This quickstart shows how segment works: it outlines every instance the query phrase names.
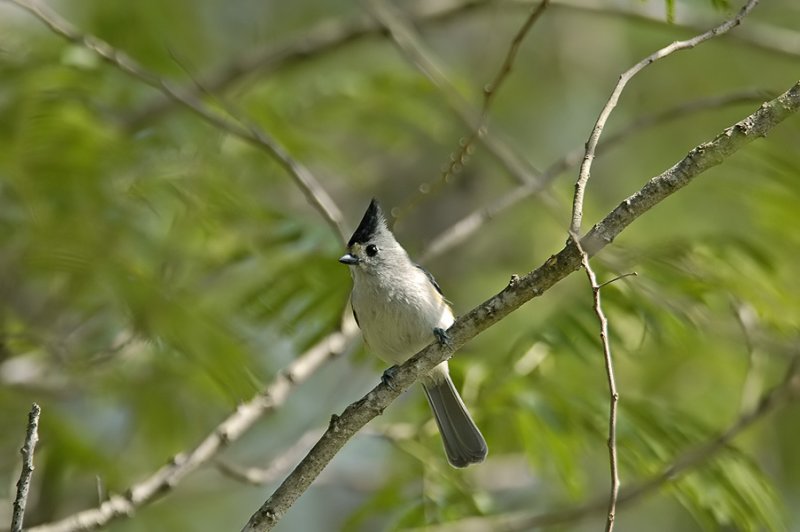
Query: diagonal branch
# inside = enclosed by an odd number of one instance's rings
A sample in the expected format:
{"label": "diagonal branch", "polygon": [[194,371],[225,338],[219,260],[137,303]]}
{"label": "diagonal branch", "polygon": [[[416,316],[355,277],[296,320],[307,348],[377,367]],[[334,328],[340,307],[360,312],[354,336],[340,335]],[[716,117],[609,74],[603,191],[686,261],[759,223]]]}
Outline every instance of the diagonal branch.
{"label": "diagonal branch", "polygon": [[105,61],[132,77],[158,90],[175,102],[187,108],[210,124],[235,136],[265,151],[272,156],[291,177],[309,201],[323,217],[343,243],[348,239],[342,226],[343,218],[341,211],[310,170],[292,157],[280,143],[255,124],[234,120],[213,110],[207,106],[192,92],[178,87],[146,69],[129,56],[94,36],[82,33],[59,15],[36,0],[3,0],[26,10],[50,28],[54,33],[71,42],[80,45],[101,57]]}
{"label": "diagonal branch", "polygon": [[[580,162],[586,146],[579,146],[565,154],[546,168],[537,182],[521,185],[502,196],[487,206],[472,212],[452,225],[430,241],[421,257],[423,263],[443,254],[465,241],[474,233],[488,222],[506,210],[516,205],[526,198],[541,192],[562,173]],[[606,135],[597,147],[597,157],[628,138],[644,129],[656,126],[702,110],[714,109],[735,104],[760,102],[767,98],[773,98],[776,94],[760,89],[754,89],[717,96],[702,98],[679,104],[660,112],[644,116],[632,122],[619,131]]]}
{"label": "diagonal branch", "polygon": [[[447,359],[468,341],[532,299],[538,296],[580,267],[581,253],[571,239],[564,248],[535,270],[521,277],[514,277],[507,287],[457,320],[448,331],[450,345],[431,344],[399,367],[393,375],[392,386],[381,383],[359,400],[347,407],[341,416],[334,415],[325,434],[281,485],[251,517],[243,530],[249,532],[268,530],[274,527],[351,437],[378,415],[421,376],[426,374],[436,365]],[[628,226],[651,208],[688,184],[700,174],[722,162],[745,145],[762,136],[800,108],[800,81],[786,92],[770,102],[764,103],[752,114],[725,130],[712,140],[695,147],[683,159],[661,174],[652,178],[638,191],[623,201],[581,239],[581,245],[590,257],[610,243]]]}
{"label": "diagonal branch", "polygon": [[34,470],[33,459],[35,448],[38,441],[38,428],[41,409],[37,403],[33,403],[32,407],[29,413],[25,439],[23,445],[20,450],[22,457],[22,468],[19,479],[17,483],[17,492],[13,504],[13,511],[10,532],[22,532],[26,505],[32,476]]}
{"label": "diagonal branch", "polygon": [[690,39],[675,42],[658,50],[640,61],[622,74],[609,99],[600,114],[587,141],[585,153],[576,184],[573,201],[572,218],[569,233],[580,236],[585,188],[590,176],[591,168],[597,146],[608,118],[615,107],[624,88],[633,77],[646,67],[658,60],[668,56],[674,52],[693,48],[699,44],[710,39],[723,34],[740,24],[742,19],[758,4],[759,0],[748,0],[744,7],[732,18],[705,32]]}
{"label": "diagonal branch", "polygon": [[103,526],[116,519],[129,516],[137,509],[166,494],[187,475],[216,457],[221,451],[248,431],[259,419],[282,406],[288,396],[297,386],[305,381],[325,362],[347,351],[358,338],[358,330],[352,318],[348,315],[343,322],[341,330],[330,334],[307,351],[276,376],[264,390],[251,400],[241,405],[192,450],[172,457],[169,463],[142,481],[132,486],[122,495],[114,495],[95,508],[82,511],[55,522],[31,528],[28,532],[71,532],[79,530],[93,530]]}

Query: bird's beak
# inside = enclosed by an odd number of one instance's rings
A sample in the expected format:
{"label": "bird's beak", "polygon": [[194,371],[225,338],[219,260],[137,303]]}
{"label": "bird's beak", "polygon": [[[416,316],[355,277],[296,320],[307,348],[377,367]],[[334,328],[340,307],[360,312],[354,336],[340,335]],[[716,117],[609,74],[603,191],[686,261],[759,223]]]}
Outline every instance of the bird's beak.
{"label": "bird's beak", "polygon": [[348,265],[355,265],[359,263],[360,259],[357,257],[349,253],[347,253],[338,259],[340,263],[342,263]]}

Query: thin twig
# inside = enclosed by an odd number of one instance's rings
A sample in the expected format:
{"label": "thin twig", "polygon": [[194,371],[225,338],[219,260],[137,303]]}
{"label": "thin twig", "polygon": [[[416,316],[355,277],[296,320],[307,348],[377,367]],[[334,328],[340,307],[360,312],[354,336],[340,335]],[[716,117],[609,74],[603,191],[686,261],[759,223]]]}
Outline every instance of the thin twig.
{"label": "thin twig", "polygon": [[[587,13],[594,17],[625,18],[635,22],[647,24],[662,31],[666,27],[683,31],[702,31],[718,18],[717,10],[700,7],[696,7],[688,3],[681,4],[677,10],[675,19],[671,22],[666,21],[664,16],[645,3],[627,3],[611,4],[607,2],[588,2],[584,0],[558,0],[552,7],[562,10]],[[773,54],[780,54],[794,60],[800,56],[800,32],[789,27],[754,20],[734,33],[729,33],[727,37],[753,47]],[[508,0],[523,9],[530,5],[530,0]]]}
{"label": "thin twig", "polygon": [[218,470],[233,479],[253,485],[264,485],[275,481],[290,471],[292,466],[306,453],[323,432],[320,428],[305,433],[299,439],[273,459],[271,459],[266,467],[244,467],[225,460],[219,459],[215,461]]}
{"label": "thin twig", "polygon": [[13,503],[13,510],[11,526],[11,532],[22,532],[25,512],[30,486],[32,475],[34,470],[33,459],[36,445],[38,441],[38,428],[41,409],[37,403],[33,403],[28,416],[28,421],[25,440],[20,450],[22,457],[22,468],[18,482],[16,496]]}
{"label": "thin twig", "polygon": [[[719,452],[729,446],[738,435],[764,417],[793,401],[800,399],[800,356],[795,355],[789,365],[781,383],[762,396],[753,409],[741,414],[724,432],[676,458],[655,475],[621,490],[617,502],[618,508],[629,504],[655,491],[670,482],[676,481],[683,474],[706,463]],[[426,527],[426,532],[456,532],[462,530],[502,530],[506,532],[522,531],[577,522],[607,508],[609,499],[605,496],[599,496],[590,501],[574,507],[536,515],[529,512],[516,512],[496,516],[469,518],[433,527]]]}
{"label": "thin twig", "polygon": [[279,408],[286,400],[291,391],[306,380],[327,361],[344,353],[354,344],[358,336],[358,329],[349,313],[340,330],[329,335],[308,350],[277,375],[269,385],[253,399],[240,405],[193,449],[175,456],[164,466],[142,481],[132,486],[122,495],[113,495],[93,509],[84,510],[55,522],[31,528],[28,532],[68,532],[98,529],[116,519],[130,516],[137,509],[164,495],[181,482],[187,475],[215,458],[219,452],[244,434],[260,419]]}
{"label": "thin twig", "polygon": [[690,39],[674,42],[651,54],[634,65],[621,75],[606,104],[603,108],[595,124],[587,142],[585,152],[576,183],[574,192],[571,222],[569,232],[580,236],[585,188],[590,177],[591,167],[597,146],[608,118],[615,107],[624,88],[631,79],[647,66],[677,51],[690,49],[705,41],[725,33],[740,24],[741,20],[758,4],[759,0],[748,0],[744,7],[732,18],[701,34]]}
{"label": "thin twig", "polygon": [[236,121],[218,113],[205,105],[190,91],[185,90],[149,71],[126,54],[114,48],[106,42],[94,36],[82,33],[59,15],[36,0],[3,0],[26,10],[49,27],[54,33],[73,43],[83,46],[123,72],[158,90],[171,99],[195,113],[209,123],[267,152],[289,174],[311,204],[322,216],[342,242],[346,242],[347,238],[343,228],[343,217],[339,208],[310,170],[292,157],[280,143],[255,124]]}
{"label": "thin twig", "polygon": [[[472,212],[431,239],[421,256],[420,261],[425,262],[443,254],[466,240],[479,229],[497,216],[529,197],[543,191],[561,174],[580,162],[585,150],[585,146],[579,146],[559,158],[546,168],[537,182],[524,184],[512,190],[486,206]],[[604,155],[608,150],[641,131],[699,111],[716,109],[735,104],[760,102],[767,98],[774,98],[774,93],[760,89],[755,89],[718,96],[703,98],[679,104],[664,111],[645,116],[632,122],[620,130],[604,137],[597,149],[597,156]]]}
{"label": "thin twig", "polygon": [[476,112],[443,72],[430,52],[426,50],[419,36],[405,18],[397,10],[382,0],[370,0],[366,3],[372,14],[388,31],[393,41],[401,52],[445,96],[445,101],[470,133],[463,139],[436,181],[419,185],[420,193],[402,207],[394,210],[393,215],[396,220],[400,219],[418,204],[422,195],[428,195],[442,188],[452,176],[463,168],[469,155],[473,152],[476,141],[480,141],[492,156],[520,183],[535,181],[538,173],[525,158],[517,153],[506,143],[485,135],[490,106],[501,85],[509,75],[523,39],[547,6],[550,0],[543,0],[526,20],[523,26],[514,37],[501,67],[493,81],[484,88],[482,109]]}
{"label": "thin twig", "polygon": [[601,289],[606,286],[628,277],[634,277],[638,276],[638,272],[631,272],[622,274],[602,283],[597,287]]}
{"label": "thin twig", "polygon": [[619,398],[614,372],[612,355],[608,331],[608,321],[602,308],[601,296],[600,292],[603,285],[598,284],[596,275],[590,264],[588,255],[583,249],[576,234],[571,234],[572,239],[581,255],[581,263],[587,275],[593,295],[593,308],[600,325],[600,339],[602,344],[609,394],[609,415],[607,447],[608,445],[611,482],[607,511],[606,532],[612,532],[614,527],[616,508],[620,485],[616,437],[617,417]]}
{"label": "thin twig", "polygon": [[[215,464],[220,472],[233,479],[250,485],[261,486],[277,481],[282,476],[288,473],[297,461],[303,457],[324,432],[323,428],[308,430],[298,440],[272,459],[264,467],[250,466],[243,466],[224,459],[215,460]],[[394,444],[410,439],[417,434],[417,428],[410,424],[394,424],[375,430],[367,430],[361,431],[360,435],[379,438]]]}
{"label": "thin twig", "polygon": [[[565,247],[538,268],[524,276],[513,278],[506,288],[458,319],[448,331],[449,345],[445,346],[436,341],[396,368],[390,386],[382,382],[358,401],[348,406],[340,416],[334,415],[324,435],[278,488],[251,517],[243,530],[249,532],[269,530],[274,527],[348,441],[370,421],[382,413],[386,407],[421,376],[429,373],[433,367],[447,359],[470,339],[497,323],[524,304],[541,294],[581,266],[581,255],[571,239]],[[759,107],[754,113],[722,132],[712,140],[695,148],[682,160],[661,174],[651,179],[637,192],[622,202],[581,239],[581,246],[591,257],[615,239],[623,230],[651,208],[688,184],[703,172],[719,164],[751,141],[762,136],[800,108],[800,81],[785,93]]]}
{"label": "thin twig", "polygon": [[748,365],[742,388],[740,403],[740,410],[744,412],[751,408],[761,389],[761,362],[763,358],[753,342],[753,334],[757,321],[757,316],[751,305],[737,301],[733,301],[731,305],[734,315],[744,337],[748,360]]}

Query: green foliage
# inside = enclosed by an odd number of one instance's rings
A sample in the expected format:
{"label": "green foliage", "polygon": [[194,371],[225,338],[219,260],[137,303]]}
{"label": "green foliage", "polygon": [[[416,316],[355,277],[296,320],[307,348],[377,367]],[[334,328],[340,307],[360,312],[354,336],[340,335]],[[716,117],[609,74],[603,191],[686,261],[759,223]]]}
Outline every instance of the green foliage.
{"label": "green foliage", "polygon": [[[42,433],[28,523],[45,522],[96,504],[98,478],[104,492],[121,492],[206,436],[240,402],[250,398],[296,357],[339,326],[350,286],[340,242],[279,165],[261,150],[173,106],[132,130],[126,126],[157,94],[78,45],[62,42],[10,6],[0,4],[0,358],[2,485],[14,483],[25,412],[33,399],[43,405]],[[762,393],[778,382],[797,341],[800,307],[798,208],[798,122],[794,118],[644,216],[592,261],[601,281],[637,271],[602,288],[620,393],[619,452],[623,488],[644,481],[724,431]],[[402,437],[382,437],[383,454],[344,449],[315,488],[282,521],[282,530],[399,530],[519,512],[549,513],[607,496],[608,390],[589,285],[580,271],[467,345],[451,362],[453,374],[491,449],[487,463],[461,471],[447,467],[426,402],[417,389],[369,427],[390,434],[398,423],[408,429]],[[370,196],[378,196],[388,208],[416,204],[396,227],[399,238],[416,257],[434,236],[517,185],[481,144],[441,191],[422,196],[419,185],[436,180],[466,131],[442,93],[405,60],[385,37],[373,36],[299,58],[265,76],[254,70],[247,79],[201,99],[210,106],[256,122],[313,172],[355,226]],[[564,6],[547,12],[524,43],[507,85],[496,96],[488,136],[505,140],[535,167],[543,168],[583,141],[614,79],[633,60],[688,33],[669,24],[654,31],[636,18],[589,17]],[[311,31],[323,13],[354,12],[350,3],[244,3],[233,9],[217,2],[143,2],[123,11],[104,2],[59,5],[76,25],[111,42],[166,79],[188,82],[263,47],[276,48],[287,33]],[[715,455],[649,495],[648,509],[634,501],[620,508],[618,527],[628,530],[783,530],[795,527],[799,471],[796,426],[778,416],[764,418]],[[563,246],[575,172],[570,170],[542,194],[494,216],[464,243],[427,263],[460,313],[502,289],[512,273],[527,272]],[[730,39],[709,44],[652,66],[626,89],[613,121],[647,115],[702,96],[725,94],[757,82],[774,91],[786,87],[797,59]],[[691,115],[636,135],[596,161],[588,188],[585,227],[701,142],[752,111],[754,104]],[[371,359],[354,356],[325,366],[293,392],[283,407],[226,450],[226,461],[260,464],[288,448],[293,436],[321,424],[377,382],[380,367]],[[418,29],[459,89],[476,107],[522,19],[515,8],[491,4]],[[225,479],[210,464],[181,482],[164,500],[110,530],[236,528],[270,488],[253,489]],[[788,0],[752,14],[763,24],[800,27]],[[654,507],[674,520],[659,524],[648,513]],[[668,21],[680,7],[665,1]],[[727,2],[712,0],[713,8],[731,9]]]}

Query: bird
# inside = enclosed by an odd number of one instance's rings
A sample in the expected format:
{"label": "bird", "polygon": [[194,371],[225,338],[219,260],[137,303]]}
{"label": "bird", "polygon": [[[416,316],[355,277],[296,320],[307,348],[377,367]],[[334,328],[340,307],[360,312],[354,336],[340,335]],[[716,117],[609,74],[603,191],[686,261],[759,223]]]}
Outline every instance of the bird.
{"label": "bird", "polygon": [[[350,299],[353,314],[369,350],[385,362],[393,365],[384,375],[384,379],[391,378],[391,370],[436,340],[448,342],[446,331],[455,321],[453,311],[433,276],[413,261],[389,229],[379,202],[373,198],[357,228],[348,242],[346,252],[338,261],[349,267],[353,283]],[[439,430],[448,462],[454,467],[461,468],[484,461],[488,452],[486,441],[470,415],[449,374],[448,362],[444,361],[436,366],[420,380]]]}

